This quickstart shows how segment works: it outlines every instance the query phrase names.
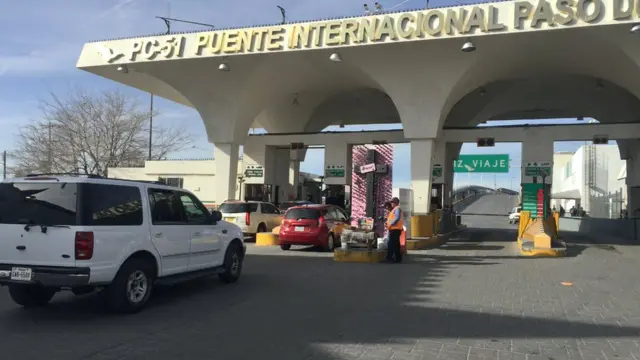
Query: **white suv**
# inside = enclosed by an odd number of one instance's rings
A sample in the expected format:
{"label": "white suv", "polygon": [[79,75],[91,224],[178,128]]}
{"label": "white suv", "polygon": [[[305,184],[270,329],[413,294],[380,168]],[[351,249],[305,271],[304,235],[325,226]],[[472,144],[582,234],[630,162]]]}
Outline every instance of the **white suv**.
{"label": "white suv", "polygon": [[229,283],[237,281],[241,273],[245,250],[241,228],[221,220],[221,214],[215,211],[210,213],[192,193],[176,188],[152,183],[91,177],[45,175],[32,175],[0,182],[0,286],[8,286],[12,299],[21,306],[46,305],[59,290],[70,290],[77,294],[84,294],[100,289],[111,307],[122,312],[135,312],[140,310],[148,300],[155,284],[168,284],[217,273],[222,282]]}
{"label": "white suv", "polygon": [[252,236],[257,233],[266,232],[270,232],[274,228],[280,225],[283,219],[281,211],[273,204],[267,202],[247,201],[249,202],[239,201],[225,201],[218,209],[222,214],[224,220],[240,227],[246,236]]}

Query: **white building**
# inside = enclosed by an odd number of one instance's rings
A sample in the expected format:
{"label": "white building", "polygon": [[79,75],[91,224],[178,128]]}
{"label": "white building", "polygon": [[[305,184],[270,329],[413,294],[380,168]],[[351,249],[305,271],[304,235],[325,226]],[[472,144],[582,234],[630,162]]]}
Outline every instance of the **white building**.
{"label": "white building", "polygon": [[620,153],[617,145],[586,145],[581,147],[574,153],[563,152],[554,154],[552,196],[552,205],[558,208],[562,206],[568,211],[572,206],[583,207],[589,216],[603,218],[618,218],[622,209],[626,209],[626,188],[625,179],[620,177],[621,171],[626,165],[625,160],[620,160]]}
{"label": "white building", "polygon": [[[206,205],[216,205],[216,188],[214,179],[216,174],[216,163],[214,159],[200,159],[198,160],[167,160],[145,161],[144,167],[120,167],[108,169],[108,177],[113,178],[150,181],[164,181],[168,184],[192,191]],[[306,199],[308,194],[315,196],[318,202],[320,195],[319,188],[322,181],[318,175],[300,172],[299,177],[297,193],[300,199]],[[256,184],[250,184],[241,159],[238,163],[237,170],[236,199],[247,197],[247,192],[255,191],[254,186],[263,186]],[[284,189],[282,189],[282,198],[269,200],[275,202],[287,201],[284,197]],[[289,177],[288,171],[283,177]]]}

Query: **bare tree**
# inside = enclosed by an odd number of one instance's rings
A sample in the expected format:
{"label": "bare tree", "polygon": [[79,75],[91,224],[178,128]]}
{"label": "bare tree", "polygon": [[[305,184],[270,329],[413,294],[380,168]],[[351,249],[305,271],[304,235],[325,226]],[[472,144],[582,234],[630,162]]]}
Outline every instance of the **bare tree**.
{"label": "bare tree", "polygon": [[[141,165],[148,156],[149,123],[150,111],[141,110],[139,104],[118,91],[105,92],[94,96],[82,90],[75,90],[65,100],[52,93],[50,101],[41,101],[42,117],[21,128],[16,150],[11,153],[15,165],[11,172],[18,174],[39,172],[95,174],[106,176],[109,168]],[[165,159],[169,154],[181,151],[192,147],[193,139],[182,127],[160,127],[155,121],[153,130],[152,159]],[[158,115],[154,110],[154,118]]]}

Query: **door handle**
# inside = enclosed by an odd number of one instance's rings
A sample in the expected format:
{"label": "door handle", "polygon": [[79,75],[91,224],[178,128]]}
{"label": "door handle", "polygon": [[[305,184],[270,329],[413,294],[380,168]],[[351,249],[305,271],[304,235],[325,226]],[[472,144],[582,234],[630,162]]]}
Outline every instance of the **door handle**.
{"label": "door handle", "polygon": [[203,234],[199,232],[194,232],[193,235],[196,236],[200,236]]}
{"label": "door handle", "polygon": [[225,230],[224,228],[222,231],[223,234],[226,234],[227,232],[226,228]]}
{"label": "door handle", "polygon": [[153,237],[158,238],[162,238],[163,234],[161,233],[157,233],[153,235],[155,236]]}

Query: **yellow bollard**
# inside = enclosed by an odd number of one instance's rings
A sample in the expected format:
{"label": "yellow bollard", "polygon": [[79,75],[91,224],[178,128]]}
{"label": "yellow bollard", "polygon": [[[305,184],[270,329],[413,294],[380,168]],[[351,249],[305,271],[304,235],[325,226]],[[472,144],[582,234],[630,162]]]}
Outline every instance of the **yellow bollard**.
{"label": "yellow bollard", "polygon": [[268,232],[264,232],[266,233],[260,233],[256,234],[256,246],[274,246],[279,244],[278,238],[275,234]]}

